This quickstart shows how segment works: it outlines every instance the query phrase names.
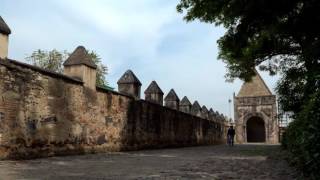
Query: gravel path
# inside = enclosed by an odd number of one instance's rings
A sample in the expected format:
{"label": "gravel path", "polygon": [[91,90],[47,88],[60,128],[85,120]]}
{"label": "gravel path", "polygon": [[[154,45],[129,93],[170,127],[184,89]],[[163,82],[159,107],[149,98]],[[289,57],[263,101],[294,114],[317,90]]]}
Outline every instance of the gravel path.
{"label": "gravel path", "polygon": [[256,179],[280,179],[278,180],[294,179],[295,174],[285,161],[281,159],[280,147],[273,145],[259,145],[237,145],[234,147],[229,147],[225,145],[193,147],[172,149],[148,150],[129,152],[98,154],[76,156],[56,157],[24,161],[0,161],[0,180],[14,180],[18,179],[31,180],[88,180],[122,179],[165,180],[178,179],[243,179],[247,180]]}

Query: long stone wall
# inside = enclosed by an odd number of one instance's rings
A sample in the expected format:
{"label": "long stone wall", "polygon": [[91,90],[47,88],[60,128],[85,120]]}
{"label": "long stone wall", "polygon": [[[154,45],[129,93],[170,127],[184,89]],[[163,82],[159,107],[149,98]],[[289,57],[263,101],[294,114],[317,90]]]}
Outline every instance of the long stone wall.
{"label": "long stone wall", "polygon": [[84,86],[82,81],[64,75],[51,72],[12,60],[0,60],[0,158],[29,158],[59,155],[89,153],[154,148],[223,143],[223,122],[205,119],[149,102],[121,93],[100,88],[94,90]]}
{"label": "long stone wall", "polygon": [[206,144],[210,144],[221,143],[222,128],[220,124],[172,109],[160,106],[160,105],[142,100],[134,101],[129,114],[128,125],[126,129],[127,140],[125,148],[134,149],[174,146],[186,146]]}

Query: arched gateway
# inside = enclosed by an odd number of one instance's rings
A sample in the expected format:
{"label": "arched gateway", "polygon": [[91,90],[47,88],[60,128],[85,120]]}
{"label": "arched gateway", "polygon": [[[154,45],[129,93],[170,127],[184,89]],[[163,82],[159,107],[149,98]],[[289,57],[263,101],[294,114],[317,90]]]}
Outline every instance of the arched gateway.
{"label": "arched gateway", "polygon": [[236,143],[251,143],[258,142],[263,143],[274,144],[278,143],[279,132],[278,128],[276,106],[276,97],[271,92],[257,71],[255,75],[250,82],[245,82],[242,86],[237,96],[234,96],[235,121],[236,137]]}
{"label": "arched gateway", "polygon": [[265,124],[263,120],[259,117],[251,117],[248,121],[247,119],[246,127],[247,127],[246,131],[247,137],[247,142],[264,142],[266,141],[266,137]]}

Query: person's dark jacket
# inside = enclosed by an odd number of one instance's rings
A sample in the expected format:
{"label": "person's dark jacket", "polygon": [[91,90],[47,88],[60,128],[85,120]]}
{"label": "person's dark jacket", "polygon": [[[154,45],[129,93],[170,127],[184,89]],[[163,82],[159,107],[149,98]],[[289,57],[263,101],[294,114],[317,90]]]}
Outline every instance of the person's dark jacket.
{"label": "person's dark jacket", "polygon": [[227,134],[227,135],[234,136],[235,136],[235,130],[230,128],[229,127]]}

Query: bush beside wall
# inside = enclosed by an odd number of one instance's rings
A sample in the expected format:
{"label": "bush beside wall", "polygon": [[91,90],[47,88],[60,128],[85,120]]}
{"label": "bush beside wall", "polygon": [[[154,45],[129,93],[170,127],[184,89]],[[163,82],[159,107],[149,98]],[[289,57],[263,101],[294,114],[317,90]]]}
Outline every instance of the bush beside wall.
{"label": "bush beside wall", "polygon": [[301,112],[297,115],[295,120],[290,124],[285,134],[282,142],[282,146],[288,151],[289,155],[289,159],[290,163],[302,171],[303,175],[308,178],[313,179],[320,179],[320,91],[315,92]]}

